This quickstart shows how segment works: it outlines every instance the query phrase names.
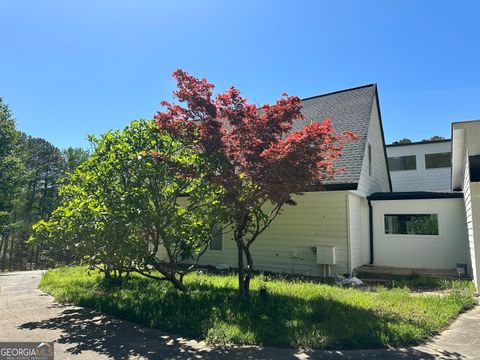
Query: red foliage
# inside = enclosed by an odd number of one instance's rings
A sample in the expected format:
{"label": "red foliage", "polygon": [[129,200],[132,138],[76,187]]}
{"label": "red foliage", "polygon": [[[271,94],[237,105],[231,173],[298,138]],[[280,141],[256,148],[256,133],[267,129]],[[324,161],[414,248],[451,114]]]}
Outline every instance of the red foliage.
{"label": "red foliage", "polygon": [[[249,209],[249,203],[261,200],[270,200],[274,203],[292,203],[291,195],[307,190],[309,186],[331,178],[341,170],[335,166],[334,160],[341,155],[343,143],[356,139],[356,135],[350,132],[335,135],[329,120],[309,124],[298,131],[292,132],[292,125],[304,118],[301,112],[302,102],[298,97],[285,95],[273,105],[264,105],[259,107],[246,101],[234,87],[213,98],[212,93],[214,86],[203,79],[198,79],[181,70],[176,70],[173,75],[177,81],[177,90],[174,95],[181,105],[162,102],[166,109],[154,115],[159,127],[197,148],[208,157],[211,167],[211,179],[224,187],[226,204],[237,204],[244,209]],[[250,183],[254,185],[245,190],[245,183]]]}
{"label": "red foliage", "polygon": [[[295,204],[291,196],[306,190],[310,186],[331,178],[340,171],[335,165],[334,160],[341,155],[343,143],[357,138],[351,131],[335,135],[329,120],[308,124],[298,131],[292,131],[293,124],[304,119],[301,111],[302,103],[298,97],[284,95],[273,105],[264,105],[260,108],[246,101],[234,87],[212,99],[213,85],[202,79],[198,79],[181,70],[176,70],[173,75],[177,81],[177,91],[173,94],[180,104],[162,103],[167,109],[154,115],[159,127],[187,145],[198,150],[198,154],[204,158],[209,180],[223,188],[223,198],[221,202],[227,210],[227,223],[233,226],[233,237],[237,244],[239,289],[242,296],[248,296],[253,267],[253,260],[250,247],[257,237],[267,228],[280,212],[284,204]],[[263,205],[270,200],[274,205],[270,213],[265,213]],[[186,169],[176,169],[181,172]],[[245,268],[244,257],[247,264]]]}

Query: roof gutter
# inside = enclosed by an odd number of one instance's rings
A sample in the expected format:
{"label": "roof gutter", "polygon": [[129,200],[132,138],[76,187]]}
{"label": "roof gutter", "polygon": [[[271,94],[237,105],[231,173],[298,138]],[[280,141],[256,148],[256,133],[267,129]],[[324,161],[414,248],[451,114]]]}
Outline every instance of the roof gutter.
{"label": "roof gutter", "polygon": [[404,200],[414,200],[437,199],[463,198],[463,192],[459,191],[443,192],[416,191],[415,191],[410,192],[405,192],[383,193],[373,193],[367,197],[368,201],[381,201]]}

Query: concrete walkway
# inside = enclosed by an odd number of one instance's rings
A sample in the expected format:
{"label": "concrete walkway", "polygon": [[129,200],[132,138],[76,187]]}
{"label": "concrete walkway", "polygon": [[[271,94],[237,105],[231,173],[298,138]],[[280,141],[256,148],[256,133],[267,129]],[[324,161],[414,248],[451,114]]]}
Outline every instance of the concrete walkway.
{"label": "concrete walkway", "polygon": [[205,343],[174,336],[155,330],[146,328],[112,318],[84,308],[60,305],[53,302],[53,298],[37,289],[42,272],[38,271],[0,274],[0,341],[55,341],[55,359],[227,359],[231,360],[240,359],[480,359],[480,306],[461,316],[450,328],[429,345],[405,349],[354,351],[310,351],[302,352],[291,349],[283,349],[252,347],[210,348]]}

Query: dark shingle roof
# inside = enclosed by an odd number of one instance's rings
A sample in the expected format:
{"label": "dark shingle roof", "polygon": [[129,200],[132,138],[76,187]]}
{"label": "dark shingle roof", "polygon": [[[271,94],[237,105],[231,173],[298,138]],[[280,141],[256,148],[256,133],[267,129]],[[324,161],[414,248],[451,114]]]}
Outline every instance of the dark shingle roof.
{"label": "dark shingle roof", "polygon": [[317,121],[322,121],[326,118],[329,118],[336,134],[348,129],[357,134],[358,140],[352,142],[345,145],[342,155],[335,163],[339,167],[344,169],[344,172],[336,175],[334,180],[326,182],[328,184],[335,184],[358,183],[359,181],[365,149],[372,108],[376,92],[376,85],[372,84],[363,86],[318,96],[304,99],[302,100],[304,120],[294,124],[293,130],[298,130],[302,128],[307,124]]}

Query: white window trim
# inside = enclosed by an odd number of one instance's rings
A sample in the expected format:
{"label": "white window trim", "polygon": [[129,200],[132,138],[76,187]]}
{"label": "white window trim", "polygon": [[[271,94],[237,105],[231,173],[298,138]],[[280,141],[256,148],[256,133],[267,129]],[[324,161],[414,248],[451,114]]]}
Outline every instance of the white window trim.
{"label": "white window trim", "polygon": [[432,235],[410,234],[389,234],[385,233],[385,215],[389,215],[389,213],[382,213],[382,228],[383,236],[390,239],[397,238],[407,238],[432,239],[436,239],[441,238],[442,234],[441,225],[441,215],[436,211],[432,211],[426,210],[419,212],[397,212],[392,215],[426,215],[424,214],[433,215],[437,215],[438,227],[438,235]]}

